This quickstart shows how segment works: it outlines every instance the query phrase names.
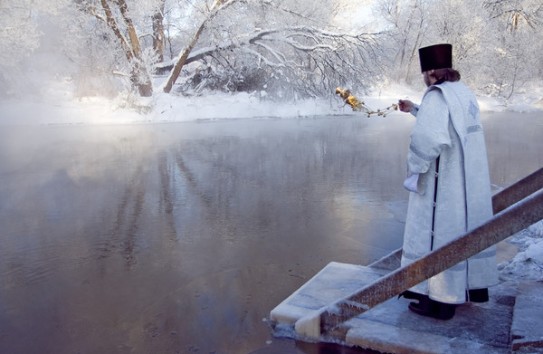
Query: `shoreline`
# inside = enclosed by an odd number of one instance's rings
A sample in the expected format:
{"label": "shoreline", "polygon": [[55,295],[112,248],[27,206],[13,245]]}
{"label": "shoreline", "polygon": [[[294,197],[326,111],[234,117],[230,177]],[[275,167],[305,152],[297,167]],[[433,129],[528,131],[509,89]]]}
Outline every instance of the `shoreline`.
{"label": "shoreline", "polygon": [[[349,106],[345,106],[339,96],[331,95],[327,98],[282,102],[261,98],[258,93],[249,94],[245,93],[230,94],[222,93],[210,93],[206,95],[190,97],[160,93],[150,98],[126,97],[119,96],[113,99],[98,97],[72,98],[68,91],[57,91],[36,96],[23,98],[0,99],[0,125],[72,125],[125,124],[154,124],[180,122],[207,121],[234,119],[291,119],[324,116],[357,116],[367,118],[363,112],[353,112]],[[543,102],[535,97],[522,96],[507,104],[491,97],[478,96],[479,105],[482,113],[488,112],[543,113]],[[366,96],[359,96],[360,100],[374,111],[389,106],[401,98],[420,102],[422,92],[416,92],[411,88],[399,86],[392,86],[388,90]],[[393,110],[389,115],[404,114]]]}

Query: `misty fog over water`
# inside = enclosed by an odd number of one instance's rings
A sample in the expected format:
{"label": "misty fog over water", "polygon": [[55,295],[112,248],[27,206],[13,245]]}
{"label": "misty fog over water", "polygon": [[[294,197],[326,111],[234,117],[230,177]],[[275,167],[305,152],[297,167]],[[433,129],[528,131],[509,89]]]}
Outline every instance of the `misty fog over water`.
{"label": "misty fog over water", "polygon": [[[402,187],[410,128],[414,121],[405,115],[391,115],[385,118],[366,118],[343,116],[294,119],[250,119],[183,123],[126,125],[3,127],[0,133],[0,299],[0,352],[19,353],[46,352],[182,352],[248,353],[275,341],[265,320],[270,310],[331,261],[367,264],[401,246],[404,218],[408,194]],[[492,182],[496,189],[506,186],[543,166],[543,117],[535,113],[484,113],[484,120]]]}

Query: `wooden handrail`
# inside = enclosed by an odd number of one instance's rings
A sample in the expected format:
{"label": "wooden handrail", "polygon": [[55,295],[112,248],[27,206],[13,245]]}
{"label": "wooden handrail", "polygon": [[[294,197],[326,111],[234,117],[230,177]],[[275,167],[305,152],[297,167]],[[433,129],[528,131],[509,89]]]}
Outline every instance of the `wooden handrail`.
{"label": "wooden handrail", "polygon": [[[543,188],[543,167],[528,176],[522,179],[494,194],[492,198],[493,212],[495,214],[505,209],[538,190]],[[389,258],[401,257],[402,248],[398,248],[385,257]],[[369,266],[380,266],[378,263],[383,261],[379,260]]]}
{"label": "wooden handrail", "polygon": [[543,168],[540,169],[519,181],[504,189],[495,194],[492,198],[493,210],[495,214],[503,210],[526,197],[540,189],[543,188]]}
{"label": "wooden handrail", "polygon": [[[336,330],[346,321],[361,314],[407,289],[437,274],[474,255],[543,219],[543,188],[518,202],[513,200],[526,193],[529,188],[521,187],[512,189],[523,192],[506,192],[497,198],[499,202],[501,198],[515,204],[495,215],[486,223],[455,240],[431,252],[425,256],[406,266],[395,270],[352,294],[316,312],[299,319],[295,325],[296,332],[302,336],[317,339],[323,334]],[[528,176],[531,185],[537,185],[540,181],[541,169],[535,174]],[[516,183],[516,186],[524,180]]]}

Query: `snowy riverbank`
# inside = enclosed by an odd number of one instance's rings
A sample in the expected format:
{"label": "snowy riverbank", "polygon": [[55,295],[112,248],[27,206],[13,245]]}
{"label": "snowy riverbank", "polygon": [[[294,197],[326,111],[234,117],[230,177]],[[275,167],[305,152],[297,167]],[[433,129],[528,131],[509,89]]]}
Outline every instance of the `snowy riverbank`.
{"label": "snowy riverbank", "polygon": [[543,282],[543,219],[541,221],[509,238],[507,241],[508,242],[518,247],[518,253],[510,260],[500,263],[498,267],[501,278],[505,280],[510,279],[532,280],[536,281]]}
{"label": "snowy riverbank", "polygon": [[[196,97],[188,97],[169,94],[157,93],[153,98],[147,99],[126,96],[113,99],[97,97],[73,98],[68,83],[60,83],[44,88],[41,94],[24,98],[0,99],[0,125],[11,124],[37,124],[41,125],[56,124],[118,124],[180,122],[204,119],[290,118],[332,115],[364,115],[351,110],[349,106],[345,106],[340,98],[332,93],[327,99],[309,99],[283,103],[263,99],[260,93],[249,94],[245,93],[230,94],[222,93],[212,93]],[[507,103],[491,97],[479,97],[479,103],[482,111],[505,111],[526,112],[543,110],[543,89],[531,91],[513,98]],[[401,98],[407,98],[416,102],[420,101],[422,93],[407,87],[396,85],[367,96],[359,96],[367,106],[374,110],[386,108]],[[391,114],[402,114],[397,111]]]}

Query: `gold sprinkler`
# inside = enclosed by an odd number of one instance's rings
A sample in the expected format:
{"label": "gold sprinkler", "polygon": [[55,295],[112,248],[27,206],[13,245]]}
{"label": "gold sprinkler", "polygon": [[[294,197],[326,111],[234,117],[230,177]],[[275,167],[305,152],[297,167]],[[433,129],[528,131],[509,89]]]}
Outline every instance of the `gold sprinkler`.
{"label": "gold sprinkler", "polygon": [[363,101],[360,100],[353,95],[352,94],[349,89],[337,87],[335,93],[343,99],[345,103],[351,106],[352,110],[358,112],[364,112],[369,118],[371,115],[375,115],[384,117],[390,112],[398,109],[398,104],[393,104],[388,107],[381,109],[373,110],[366,106]]}

